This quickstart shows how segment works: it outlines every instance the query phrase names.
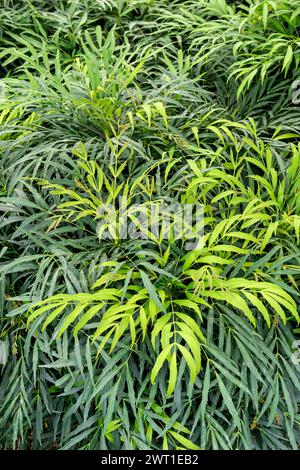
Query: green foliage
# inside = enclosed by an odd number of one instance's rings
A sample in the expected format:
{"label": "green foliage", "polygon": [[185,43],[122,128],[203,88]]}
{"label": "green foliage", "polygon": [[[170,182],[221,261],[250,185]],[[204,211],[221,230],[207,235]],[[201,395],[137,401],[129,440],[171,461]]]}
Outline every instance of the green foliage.
{"label": "green foliage", "polygon": [[[300,227],[300,123],[298,107],[292,103],[291,90],[299,68],[300,1],[288,1],[160,0],[59,0],[47,1],[4,0],[0,15],[0,71],[5,93],[0,100],[0,325],[0,339],[7,346],[8,362],[0,367],[0,449],[298,449],[300,435],[299,366],[292,363],[293,343],[299,333]],[[192,250],[186,249],[186,239],[180,238],[160,220],[159,231],[151,232],[142,225],[133,207],[148,216],[154,204],[196,204],[202,211],[203,233]],[[113,213],[129,219],[132,232],[142,235],[123,238],[121,222],[107,238]]]}

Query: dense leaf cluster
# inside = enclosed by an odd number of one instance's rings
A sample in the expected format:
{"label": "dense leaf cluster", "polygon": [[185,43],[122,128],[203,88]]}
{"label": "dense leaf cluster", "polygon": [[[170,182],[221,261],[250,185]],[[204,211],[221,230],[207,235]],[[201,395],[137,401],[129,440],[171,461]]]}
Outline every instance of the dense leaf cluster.
{"label": "dense leaf cluster", "polygon": [[[294,348],[299,333],[300,227],[300,81],[300,0],[247,0],[243,2],[213,0],[1,0],[0,16],[0,335],[3,363],[0,367],[0,449],[298,449],[300,436],[300,368]],[[158,231],[144,229],[133,208],[147,214],[155,204],[201,206],[202,233],[192,250],[161,218]],[[112,232],[108,208],[130,220],[132,236],[123,237],[120,226]],[[8,355],[4,362],[4,344]]]}

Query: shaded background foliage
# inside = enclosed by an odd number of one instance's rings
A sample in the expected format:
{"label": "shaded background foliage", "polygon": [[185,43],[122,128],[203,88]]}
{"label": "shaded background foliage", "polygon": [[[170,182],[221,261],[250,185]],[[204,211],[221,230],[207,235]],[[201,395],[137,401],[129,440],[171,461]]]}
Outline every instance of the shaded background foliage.
{"label": "shaded background foliage", "polygon": [[[125,449],[297,449],[299,444],[299,366],[291,362],[292,345],[298,334],[299,287],[300,187],[299,143],[300,113],[292,98],[292,85],[299,75],[300,1],[250,1],[82,0],[2,0],[0,18],[0,72],[5,88],[5,98],[0,101],[0,227],[1,340],[7,345],[8,361],[1,368],[0,405],[0,448]],[[114,203],[120,194],[129,194],[133,203],[147,204],[156,201],[204,204],[205,240],[202,250],[186,251],[181,241],[159,239],[97,239],[98,208],[106,197]]]}

